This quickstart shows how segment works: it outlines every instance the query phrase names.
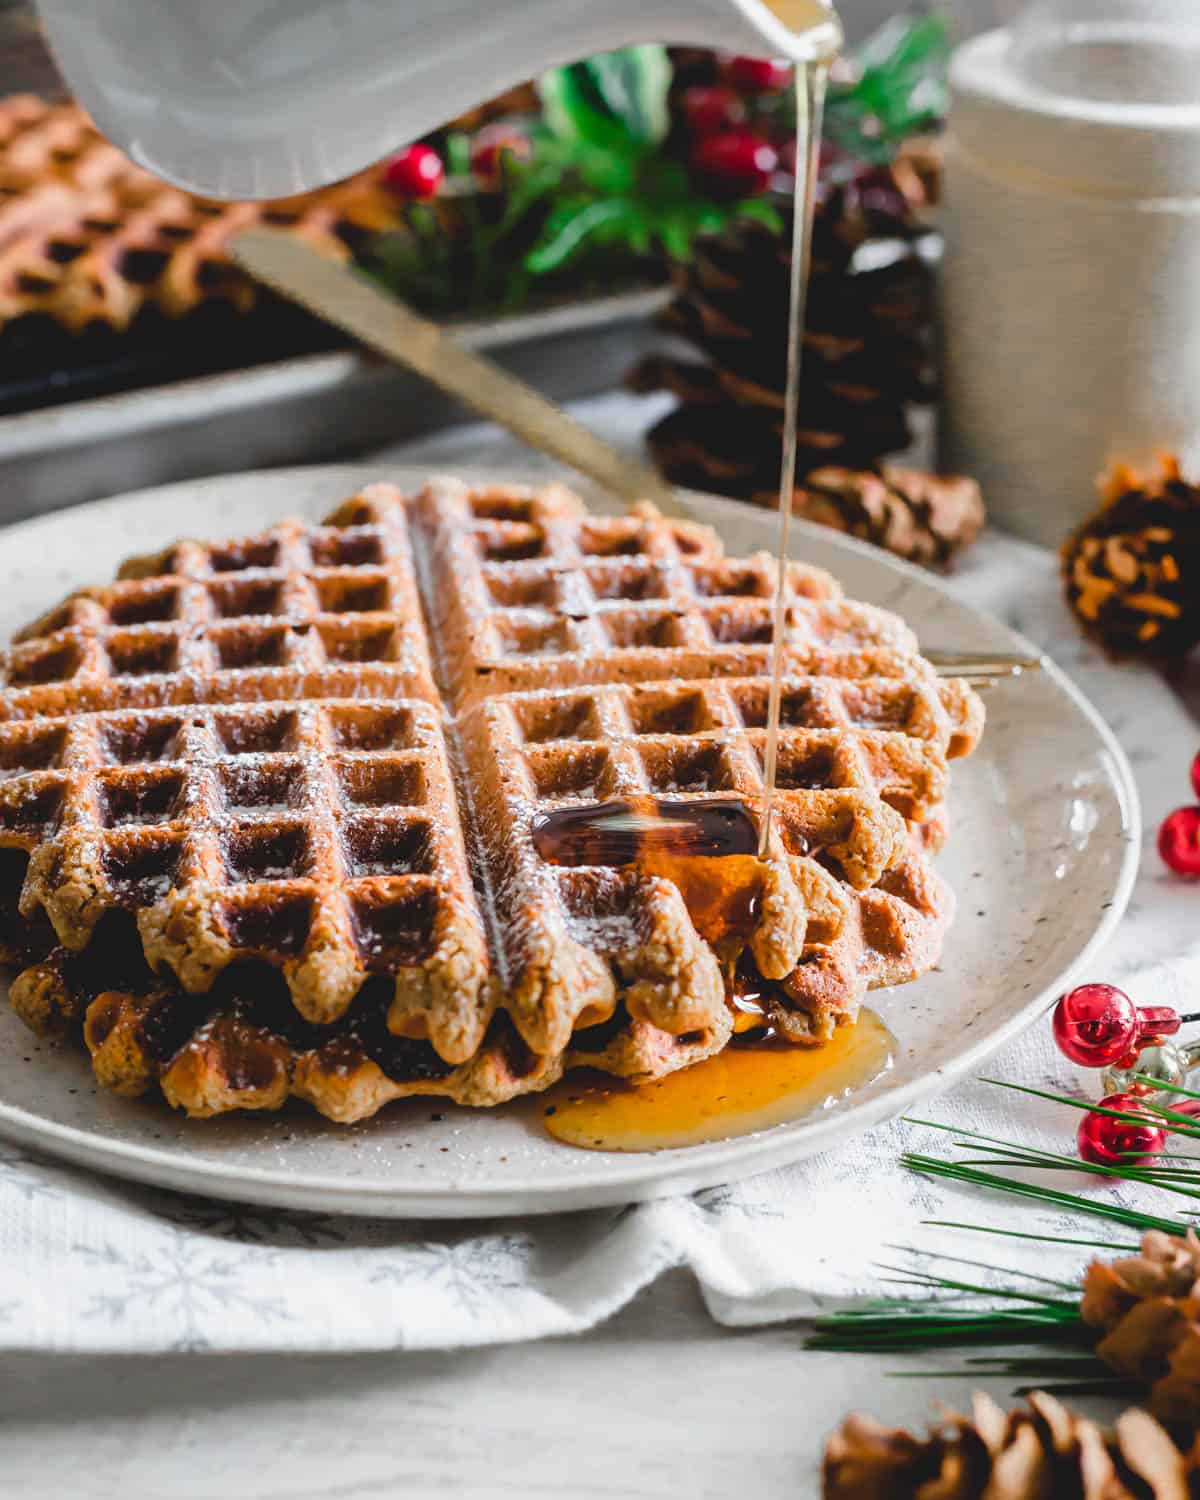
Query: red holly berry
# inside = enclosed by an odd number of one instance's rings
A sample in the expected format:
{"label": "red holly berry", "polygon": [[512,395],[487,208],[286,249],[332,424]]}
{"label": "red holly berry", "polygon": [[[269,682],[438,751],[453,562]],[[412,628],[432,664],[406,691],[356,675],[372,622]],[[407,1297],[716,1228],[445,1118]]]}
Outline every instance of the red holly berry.
{"label": "red holly berry", "polygon": [[762,136],[747,128],[723,131],[697,140],[691,158],[694,168],[709,178],[714,187],[740,194],[753,194],[765,191],[778,167],[778,154],[774,146]]}
{"label": "red holly berry", "polygon": [[1200,805],[1177,808],[1163,820],[1158,833],[1158,849],[1161,857],[1170,870],[1179,875],[1192,878],[1200,877]]}
{"label": "red holly berry", "polygon": [[404,149],[391,158],[385,167],[383,180],[388,189],[399,196],[415,199],[429,198],[436,195],[444,179],[444,169],[440,156],[433,148],[423,143],[416,143]]}
{"label": "red holly berry", "polygon": [[1101,1101],[1101,1107],[1144,1116],[1145,1122],[1115,1119],[1108,1115],[1090,1112],[1084,1118],[1077,1131],[1077,1144],[1080,1157],[1086,1162],[1109,1167],[1135,1166],[1163,1150],[1166,1138],[1165,1132],[1152,1113],[1137,1095],[1127,1093],[1108,1096]]}
{"label": "red holly berry", "polygon": [[518,160],[529,160],[533,151],[533,145],[528,135],[516,126],[499,123],[480,129],[471,144],[470,161],[472,173],[481,185],[491,188],[498,186],[503,179],[503,158],[507,154]]}
{"label": "red holly berry", "polygon": [[734,55],[723,60],[721,71],[723,78],[732,88],[749,93],[774,92],[788,86],[794,74],[791,65],[780,59]]}
{"label": "red holly berry", "polygon": [[687,89],[683,96],[683,111],[690,129],[697,135],[706,136],[739,124],[745,119],[745,106],[741,98],[730,88],[719,86],[694,86]]}
{"label": "red holly berry", "polygon": [[1191,784],[1198,799],[1200,799],[1200,751],[1198,751],[1191,762],[1190,773]]}

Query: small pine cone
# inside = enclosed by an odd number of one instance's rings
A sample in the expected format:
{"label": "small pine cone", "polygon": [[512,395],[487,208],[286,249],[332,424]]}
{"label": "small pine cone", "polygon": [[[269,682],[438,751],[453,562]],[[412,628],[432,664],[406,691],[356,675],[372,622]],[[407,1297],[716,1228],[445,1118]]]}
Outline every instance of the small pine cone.
{"label": "small pine cone", "polygon": [[1189,1477],[1200,1480],[1200,1451],[1182,1452],[1152,1417],[1136,1408],[1121,1414],[1111,1435],[1044,1393],[1034,1392],[1027,1407],[1005,1412],[987,1395],[975,1395],[971,1417],[952,1414],[924,1440],[853,1414],[827,1442],[823,1467],[823,1500],[1022,1500],[1189,1500]]}
{"label": "small pine cone", "polygon": [[1088,634],[1114,654],[1139,654],[1161,657],[1181,656],[1200,640],[1200,488],[1183,480],[1174,461],[1166,461],[1161,476],[1144,480],[1125,468],[1117,469],[1106,484],[1106,498],[1099,511],[1068,537],[1061,550],[1061,567],[1068,603]]}
{"label": "small pine cone", "polygon": [[1192,1230],[1183,1238],[1153,1231],[1143,1237],[1140,1255],[1110,1262],[1094,1261],[1086,1273],[1081,1309],[1082,1320],[1103,1333],[1095,1353],[1113,1369],[1148,1388],[1147,1408],[1162,1420],[1200,1428],[1200,1241]]}
{"label": "small pine cone", "polygon": [[828,466],[814,471],[794,492],[793,513],[869,541],[913,562],[943,565],[957,552],[975,540],[984,524],[985,509],[978,483],[963,476],[939,476],[885,464],[879,472],[859,471]]}

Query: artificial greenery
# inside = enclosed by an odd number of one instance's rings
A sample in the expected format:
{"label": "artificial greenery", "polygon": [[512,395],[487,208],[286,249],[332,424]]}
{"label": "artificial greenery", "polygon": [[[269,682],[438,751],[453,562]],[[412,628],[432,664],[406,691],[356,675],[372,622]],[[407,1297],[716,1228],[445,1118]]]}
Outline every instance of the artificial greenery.
{"label": "artificial greenery", "polygon": [[781,226],[778,210],[765,199],[719,199],[698,188],[684,163],[667,150],[670,61],[662,46],[641,46],[603,55],[545,74],[538,84],[543,114],[527,127],[530,154],[501,153],[501,181],[496,192],[477,192],[471,177],[469,137],[451,132],[444,144],[449,186],[446,200],[408,205],[405,230],[379,240],[370,266],[393,289],[424,310],[444,315],[512,310],[526,303],[535,285],[545,297],[592,282],[610,288],[613,281],[643,279],[659,257],[686,259],[696,233],[721,229],[734,216],[750,216]]}
{"label": "artificial greenery", "polygon": [[[671,262],[687,261],[696,235],[721,230],[732,218],[753,217],[782,232],[789,204],[778,195],[722,197],[688,168],[668,107],[673,67],[663,46],[625,48],[545,73],[539,81],[540,116],[518,124],[528,141],[528,156],[502,153],[499,183],[483,191],[471,172],[471,137],[452,131],[442,143],[448,182],[441,198],[404,207],[404,229],[379,239],[366,257],[367,266],[392,290],[419,308],[444,319],[512,311],[530,303],[664,277]],[[879,163],[891,158],[902,139],[936,124],[944,112],[948,34],[944,22],[933,16],[897,16],[845,60],[829,92],[825,134],[852,162]],[[790,91],[754,102],[774,134],[789,129]]]}
{"label": "artificial greenery", "polygon": [[896,15],[852,53],[841,76],[835,73],[828,92],[825,120],[825,137],[855,159],[875,164],[888,162],[904,139],[938,128],[948,109],[947,69],[951,47],[950,32],[944,20],[936,15]]}
{"label": "artificial greenery", "polygon": [[[1008,1284],[992,1284],[922,1268],[926,1265],[952,1263],[958,1258],[913,1247],[895,1247],[910,1257],[910,1264],[881,1266],[886,1284],[907,1287],[907,1293],[884,1296],[818,1320],[807,1346],[817,1349],[882,1355],[930,1349],[956,1350],[984,1346],[1020,1348],[1022,1352],[967,1360],[971,1374],[1013,1376],[1024,1382],[1018,1392],[1040,1387],[1058,1394],[1126,1394],[1130,1388],[1090,1352],[1099,1335],[1080,1316],[1082,1277],[1066,1282],[972,1258],[964,1264],[1001,1274]],[[1172,1153],[1154,1157],[1150,1164],[1104,1165],[932,1121],[911,1118],[908,1123],[950,1134],[960,1155],[950,1158],[912,1152],[902,1154],[901,1165],[923,1176],[941,1178],[1138,1231],[1156,1230],[1179,1237],[1196,1228],[1194,1213],[1149,1212],[1104,1198],[1087,1196],[1028,1178],[1043,1173],[1072,1172],[1136,1183],[1178,1197],[1200,1199],[1200,1157]],[[1016,1240],[1074,1246],[1116,1255],[1137,1255],[1138,1244],[929,1219],[927,1225]],[[1145,1114],[1105,1108],[1073,1096],[987,1079],[985,1083],[1048,1099],[1077,1111],[1097,1111],[1116,1119],[1145,1124]],[[1146,1094],[1142,1102],[1169,1134],[1200,1140],[1200,1120]],[[1137,1082],[1164,1095],[1200,1099],[1200,1093],[1137,1074]],[[965,1373],[960,1369],[919,1372],[924,1376]],[[1001,1168],[1022,1172],[1011,1177]]]}

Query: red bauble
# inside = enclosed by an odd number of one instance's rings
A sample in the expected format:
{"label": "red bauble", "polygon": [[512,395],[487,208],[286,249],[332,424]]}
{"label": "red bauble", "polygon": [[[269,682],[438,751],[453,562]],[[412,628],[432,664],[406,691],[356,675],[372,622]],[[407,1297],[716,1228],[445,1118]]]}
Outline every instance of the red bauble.
{"label": "red bauble", "polygon": [[471,144],[470,163],[473,175],[484,187],[496,187],[502,180],[502,158],[508,153],[518,160],[528,160],[533,153],[533,145],[528,135],[515,126],[500,123],[480,129]]}
{"label": "red bauble", "polygon": [[444,168],[440,156],[433,148],[421,142],[406,148],[391,158],[385,167],[383,180],[388,189],[400,196],[413,199],[423,199],[436,195],[444,179]]}
{"label": "red bauble", "polygon": [[730,88],[719,86],[694,86],[687,89],[683,96],[683,111],[689,127],[696,135],[706,136],[741,124],[745,118],[745,106],[741,98]]}
{"label": "red bauble", "polygon": [[792,66],[785,61],[777,59],[736,55],[726,58],[723,62],[721,71],[724,79],[732,88],[747,93],[762,93],[779,91],[789,85],[793,76]]}
{"label": "red bauble", "polygon": [[1090,983],[1078,986],[1061,996],[1052,1015],[1054,1038],[1061,1052],[1071,1061],[1084,1067],[1101,1068],[1120,1062],[1130,1065],[1138,1050],[1153,1039],[1176,1034],[1181,1024],[1178,1014],[1170,1007],[1139,1007],[1120,989],[1105,983]]}
{"label": "red bauble", "polygon": [[740,194],[751,194],[765,191],[778,165],[778,154],[774,146],[762,136],[747,128],[723,131],[700,139],[695,145],[691,158],[693,166],[716,186]]}
{"label": "red bauble", "polygon": [[1198,799],[1200,799],[1200,751],[1198,751],[1191,762],[1190,773],[1191,784],[1194,792]]}
{"label": "red bauble", "polygon": [[1192,878],[1200,877],[1200,805],[1177,808],[1162,821],[1158,836],[1158,850],[1165,864],[1176,874]]}
{"label": "red bauble", "polygon": [[1145,1117],[1145,1122],[1121,1120],[1093,1112],[1086,1115],[1078,1128],[1077,1143],[1080,1157],[1088,1163],[1111,1167],[1127,1167],[1139,1165],[1152,1156],[1163,1151],[1167,1133],[1137,1095],[1127,1093],[1108,1096],[1101,1101],[1102,1108],[1137,1114]]}

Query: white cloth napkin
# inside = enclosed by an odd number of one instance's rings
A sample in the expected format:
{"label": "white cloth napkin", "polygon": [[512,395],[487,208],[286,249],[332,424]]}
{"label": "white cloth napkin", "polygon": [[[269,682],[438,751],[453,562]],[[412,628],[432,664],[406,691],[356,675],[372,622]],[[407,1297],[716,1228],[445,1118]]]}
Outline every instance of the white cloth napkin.
{"label": "white cloth napkin", "polygon": [[[878,1292],[905,1245],[1066,1278],[1077,1274],[1088,1252],[1020,1242],[922,1225],[931,1219],[1033,1229],[1128,1245],[1132,1231],[1033,1209],[907,1173],[897,1163],[902,1149],[945,1151],[948,1142],[932,1130],[896,1122],[809,1162],[737,1185],[638,1207],[487,1224],[389,1223],[240,1207],[119,1184],[0,1145],[0,1348],[140,1352],[188,1349],[331,1351],[480,1345],[583,1330],[606,1318],[669,1267],[690,1267],[713,1317],[726,1324],[748,1324],[809,1315],[844,1299]],[[1148,852],[1128,916],[1090,976],[1121,982],[1143,1001],[1196,1009],[1200,890],[1166,876],[1152,848],[1158,821],[1187,793],[1187,765],[1200,736],[1170,688],[1148,669],[1111,666],[1082,643],[1059,599],[1053,561],[1047,552],[993,534],[980,543],[952,585],[973,603],[992,610],[1046,646],[1102,710],[1135,764],[1146,820]],[[1064,1108],[973,1082],[921,1107],[924,1118],[1068,1151],[1078,1117]],[[993,1076],[1060,1091],[1073,1080],[1040,1022],[989,1065]],[[529,457],[485,429],[466,429],[388,457],[529,466]],[[645,420],[645,410],[619,397],[585,405],[584,418],[618,436]]]}

